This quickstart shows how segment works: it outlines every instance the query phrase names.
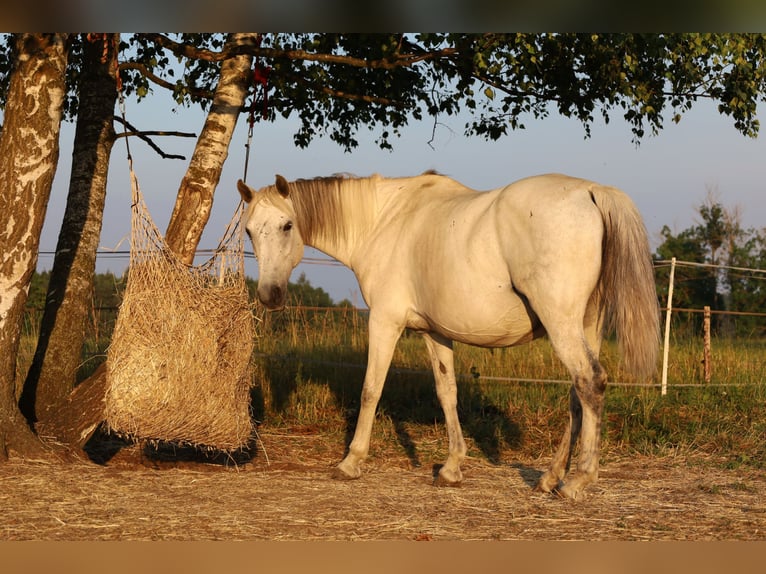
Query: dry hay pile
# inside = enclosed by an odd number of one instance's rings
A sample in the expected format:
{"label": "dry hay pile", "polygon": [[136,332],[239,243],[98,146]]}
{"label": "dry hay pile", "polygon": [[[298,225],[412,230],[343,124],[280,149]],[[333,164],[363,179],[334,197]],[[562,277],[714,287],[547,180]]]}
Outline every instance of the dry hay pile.
{"label": "dry hay pile", "polygon": [[[584,541],[731,540],[763,542],[766,538],[766,475],[761,469],[724,469],[721,458],[692,452],[649,457],[622,452],[608,453],[599,481],[577,502],[535,492],[533,488],[548,460],[509,457],[498,464],[470,455],[463,465],[464,480],[462,488],[434,488],[430,463],[415,468],[393,439],[387,442],[385,456],[366,461],[363,477],[356,481],[331,480],[331,463],[338,461],[336,436],[275,433],[260,429],[260,438],[269,446],[271,463],[259,458],[241,467],[183,463],[160,465],[142,458],[138,447],[121,451],[109,464],[31,462],[18,459],[0,466],[0,537],[4,540],[232,541],[255,540],[291,541],[470,540],[571,540]],[[601,569],[595,572],[625,572],[624,568]],[[444,439],[438,438],[440,452],[447,453]],[[392,571],[430,571],[423,567]],[[296,572],[308,571],[305,562]],[[647,572],[644,566],[630,572]],[[737,571],[722,567],[718,572]]]}
{"label": "dry hay pile", "polygon": [[159,440],[227,450],[239,449],[249,441],[252,429],[249,407],[250,363],[254,334],[253,318],[245,282],[241,230],[239,224],[240,209],[235,215],[214,256],[201,266],[190,267],[179,261],[170,250],[152,221],[134,179],[131,261],[126,289],[107,356],[106,422],[113,431],[133,439]]}

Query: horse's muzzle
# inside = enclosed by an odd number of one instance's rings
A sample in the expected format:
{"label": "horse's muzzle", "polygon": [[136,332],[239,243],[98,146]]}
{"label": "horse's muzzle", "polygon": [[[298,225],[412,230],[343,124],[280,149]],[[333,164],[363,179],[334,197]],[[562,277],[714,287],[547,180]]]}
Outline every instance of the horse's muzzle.
{"label": "horse's muzzle", "polygon": [[257,293],[259,301],[269,310],[280,310],[285,307],[286,297],[286,289],[278,285],[263,285],[258,288]]}

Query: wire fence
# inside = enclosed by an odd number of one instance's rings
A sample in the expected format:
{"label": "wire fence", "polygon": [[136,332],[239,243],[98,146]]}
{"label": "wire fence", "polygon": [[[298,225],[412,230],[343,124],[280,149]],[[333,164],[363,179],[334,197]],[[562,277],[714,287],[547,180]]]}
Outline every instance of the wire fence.
{"label": "wire fence", "polygon": [[[695,314],[702,314],[706,312],[713,315],[724,316],[766,318],[766,311],[743,311],[727,309],[703,309],[672,306],[672,290],[673,274],[671,270],[668,288],[668,299],[663,306],[659,304],[659,310],[665,314],[665,336],[662,347],[663,353],[662,378],[660,382],[610,382],[610,385],[652,387],[661,388],[664,395],[667,391],[667,373],[669,368],[671,340],[670,335],[671,319],[674,313]],[[761,269],[672,260],[655,260],[655,269],[684,267],[725,269],[766,279],[766,270]],[[101,332],[102,336],[110,331],[109,326],[113,324],[120,307],[115,305],[92,306],[93,318],[91,328]],[[362,315],[368,314],[368,309],[345,306],[331,307],[322,307],[298,305],[292,307],[295,312],[324,313],[354,313]],[[516,382],[558,384],[571,384],[570,380],[561,379],[489,376],[481,375],[480,379],[507,382]],[[301,262],[310,265],[343,266],[340,262],[330,258],[306,257]],[[102,258],[129,258],[129,251],[100,250],[97,255]],[[42,309],[28,309],[30,323],[34,323],[39,319]],[[730,386],[740,384],[735,382],[709,382],[704,386]],[[345,363],[332,363],[336,366],[364,369],[365,364],[351,364]],[[674,382],[672,387],[697,387],[701,384],[697,382],[684,383]],[[198,256],[210,256],[214,250],[202,250],[197,251]],[[463,379],[477,378],[472,374],[459,375]],[[245,252],[245,257],[254,258],[253,252]],[[98,314],[102,327],[96,326]],[[53,252],[41,252],[41,255],[53,255]],[[697,334],[701,340],[703,334]],[[431,371],[423,370],[424,374]]]}
{"label": "wire fence", "polygon": [[[128,261],[130,257],[130,250],[120,250],[106,249],[102,248],[97,251],[97,259],[115,259]],[[342,263],[330,257],[312,257],[306,256],[301,261],[302,264],[336,267],[344,267]],[[195,254],[195,258],[208,258],[215,254],[216,250],[212,249],[198,249]],[[44,258],[55,257],[55,251],[40,251],[39,256]],[[255,259],[254,252],[245,250],[243,255],[248,259]]]}
{"label": "wire fence", "polygon": [[703,309],[673,308],[673,299],[675,280],[675,271],[677,267],[705,268],[712,269],[716,273],[721,270],[735,271],[759,278],[766,278],[766,270],[751,268],[705,263],[691,262],[678,260],[674,257],[669,260],[655,261],[655,268],[669,266],[667,294],[665,306],[661,310],[665,313],[664,326],[664,334],[662,348],[663,353],[660,388],[663,395],[667,394],[670,344],[673,312],[703,313],[704,317],[702,338],[703,342],[703,360],[705,381],[709,384],[711,377],[712,361],[710,347],[711,343],[710,320],[711,315],[746,317],[765,317],[766,313],[757,311],[743,311],[727,309],[713,309],[707,305]]}

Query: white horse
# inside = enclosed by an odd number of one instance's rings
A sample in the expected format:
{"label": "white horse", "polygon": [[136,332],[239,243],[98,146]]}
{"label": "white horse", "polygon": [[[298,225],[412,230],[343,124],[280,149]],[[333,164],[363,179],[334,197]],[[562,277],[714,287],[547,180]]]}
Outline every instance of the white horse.
{"label": "white horse", "polygon": [[[368,178],[332,177],[289,182],[277,174],[276,184],[256,191],[239,180],[237,189],[248,205],[243,217],[259,264],[258,298],[270,310],[284,307],[288,278],[302,257],[305,243],[339,260],[354,272],[370,310],[368,362],[357,425],[346,456],[334,471],[335,478],[354,479],[361,475],[360,462],[366,457],[376,409],[396,344],[405,327],[424,335],[449,436],[449,454],[435,482],[453,486],[462,480],[460,466],[467,452],[457,413],[457,391],[453,362],[453,340],[489,348],[522,344],[547,333],[557,354],[571,373],[569,423],[549,469],[539,478],[538,489],[573,498],[598,477],[600,429],[607,376],[598,359],[603,330],[615,327],[626,367],[638,376],[648,377],[655,371],[659,344],[659,311],[646,231],[635,205],[621,190],[558,174],[531,177],[493,191],[477,192],[445,176],[429,173],[414,177],[384,178],[376,175]],[[578,436],[582,445],[577,470],[564,482]]]}

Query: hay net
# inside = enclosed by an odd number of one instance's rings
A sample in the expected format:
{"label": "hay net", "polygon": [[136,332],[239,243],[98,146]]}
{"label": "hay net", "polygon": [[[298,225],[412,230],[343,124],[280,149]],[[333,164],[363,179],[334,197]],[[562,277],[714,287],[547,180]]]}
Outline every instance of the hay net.
{"label": "hay net", "polygon": [[240,222],[243,205],[239,206],[213,256],[201,265],[189,266],[180,261],[167,245],[151,218],[131,168],[133,196],[131,246],[128,279],[107,357],[106,423],[113,432],[132,439],[167,441],[232,451],[247,444],[253,431],[249,406],[251,379],[250,361],[255,333],[244,273],[243,235]]}

